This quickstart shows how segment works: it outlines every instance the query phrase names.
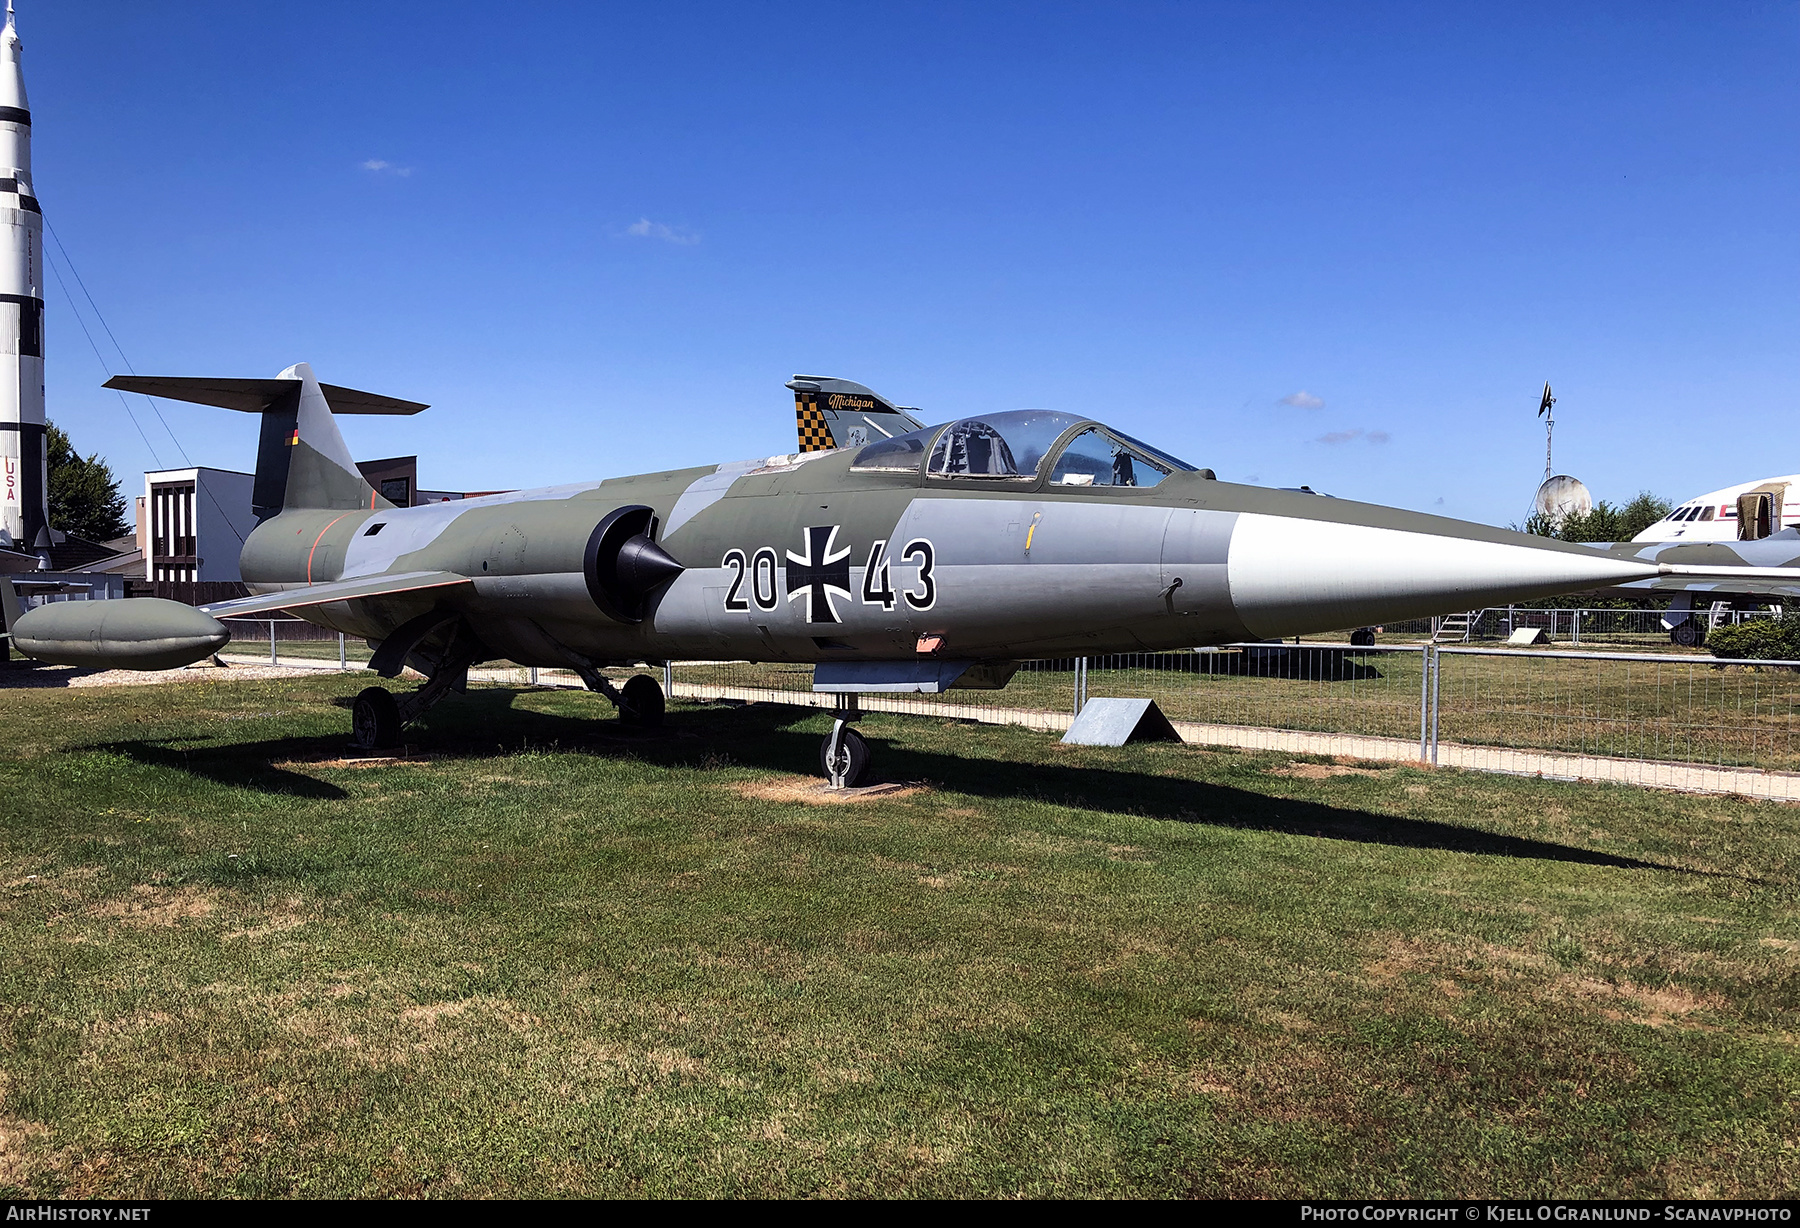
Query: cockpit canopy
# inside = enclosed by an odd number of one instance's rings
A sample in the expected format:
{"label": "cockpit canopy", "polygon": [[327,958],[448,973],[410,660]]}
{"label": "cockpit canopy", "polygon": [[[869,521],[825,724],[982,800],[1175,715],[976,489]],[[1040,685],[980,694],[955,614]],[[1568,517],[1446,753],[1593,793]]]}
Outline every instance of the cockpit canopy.
{"label": "cockpit canopy", "polygon": [[[893,437],[863,447],[852,461],[852,471],[916,472],[929,447],[926,475],[937,478],[1035,481],[1052,455],[1051,484],[1069,486],[1152,486],[1173,471],[1192,471],[1194,467],[1128,436],[1070,414],[1036,410],[1023,410],[982,415]],[[1077,432],[1058,449],[1057,441],[1084,424],[1088,428]]]}

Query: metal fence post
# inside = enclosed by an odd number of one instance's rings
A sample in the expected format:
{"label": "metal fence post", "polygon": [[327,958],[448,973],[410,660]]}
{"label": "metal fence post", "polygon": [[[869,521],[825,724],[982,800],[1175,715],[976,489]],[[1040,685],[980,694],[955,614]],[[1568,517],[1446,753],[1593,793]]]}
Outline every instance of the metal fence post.
{"label": "metal fence post", "polygon": [[270,664],[278,664],[275,624],[274,620],[270,620],[268,624],[270,640]]}
{"label": "metal fence post", "polygon": [[673,671],[672,662],[665,661],[663,671],[664,693],[666,697],[673,697]]}
{"label": "metal fence post", "polygon": [[339,657],[340,671],[347,671],[346,639],[344,633],[338,632]]}
{"label": "metal fence post", "polygon": [[1422,762],[1429,760],[1429,750],[1431,678],[1431,647],[1428,643],[1420,649],[1421,673],[1419,757]]}
{"label": "metal fence post", "polygon": [[1438,763],[1439,697],[1440,692],[1441,652],[1434,646],[1431,650],[1432,665],[1431,670],[1430,723],[1430,761],[1434,766]]}
{"label": "metal fence post", "polygon": [[1087,683],[1088,657],[1078,657],[1075,661],[1073,684],[1072,716],[1079,716],[1087,698]]}

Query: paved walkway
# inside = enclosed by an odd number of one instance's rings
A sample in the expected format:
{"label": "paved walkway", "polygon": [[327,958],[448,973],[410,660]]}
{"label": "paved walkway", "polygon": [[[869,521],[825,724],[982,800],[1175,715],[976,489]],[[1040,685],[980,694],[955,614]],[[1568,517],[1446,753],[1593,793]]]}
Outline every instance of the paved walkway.
{"label": "paved walkway", "polygon": [[[1438,765],[1469,770],[1555,779],[1612,783],[1696,793],[1724,793],[1800,803],[1800,774],[1736,767],[1710,766],[1439,742]],[[1175,729],[1187,743],[1417,764],[1420,760],[1417,740],[1174,721]],[[1046,732],[1065,732],[1073,720],[1070,713],[1013,709],[971,702],[950,702],[922,696],[873,694],[860,696],[861,709],[1025,727]],[[675,682],[673,697],[701,700],[733,700],[830,709],[836,701],[833,695],[776,689]],[[471,670],[473,680],[520,683],[520,669]],[[572,676],[540,674],[540,686],[580,689],[582,684]],[[295,658],[280,664],[301,668],[338,670],[336,661]],[[226,656],[231,664],[268,664],[265,657]]]}

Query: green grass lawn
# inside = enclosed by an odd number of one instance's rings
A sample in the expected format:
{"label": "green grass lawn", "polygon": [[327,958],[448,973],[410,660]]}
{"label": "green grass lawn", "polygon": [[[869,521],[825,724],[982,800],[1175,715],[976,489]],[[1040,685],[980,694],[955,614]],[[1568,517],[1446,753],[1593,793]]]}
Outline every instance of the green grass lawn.
{"label": "green grass lawn", "polygon": [[368,679],[333,675],[295,681],[0,692],[9,734],[0,757],[0,1192],[10,1196],[367,1195],[1791,1195],[1800,1169],[1800,937],[1795,898],[1800,812],[1770,803],[1159,746],[1067,749],[1041,733],[913,718],[867,719],[884,778],[926,783],[914,793],[830,806],[791,800],[794,777],[814,770],[824,716],[774,706],[673,708],[666,732],[630,737],[595,696],[480,688],[435,710],[409,761],[346,764],[347,698]]}

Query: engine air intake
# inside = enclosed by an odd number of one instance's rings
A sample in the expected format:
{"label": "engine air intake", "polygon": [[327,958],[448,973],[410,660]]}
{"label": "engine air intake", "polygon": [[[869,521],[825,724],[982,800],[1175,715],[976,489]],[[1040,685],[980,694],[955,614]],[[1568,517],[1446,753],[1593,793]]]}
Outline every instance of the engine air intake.
{"label": "engine air intake", "polygon": [[650,538],[655,526],[655,509],[640,504],[617,508],[601,520],[589,538],[584,555],[584,574],[590,595],[602,612],[616,621],[633,625],[643,620],[652,593],[678,576],[685,568]]}

